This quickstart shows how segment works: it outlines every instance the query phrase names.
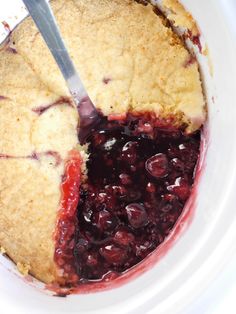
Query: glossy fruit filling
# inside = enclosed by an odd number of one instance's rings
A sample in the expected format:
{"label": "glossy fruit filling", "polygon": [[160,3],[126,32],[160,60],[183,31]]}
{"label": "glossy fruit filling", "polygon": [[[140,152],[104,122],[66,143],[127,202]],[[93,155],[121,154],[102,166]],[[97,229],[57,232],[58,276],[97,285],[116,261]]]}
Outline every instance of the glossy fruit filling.
{"label": "glossy fruit filling", "polygon": [[171,122],[165,122],[158,120],[154,115],[153,114],[134,115],[128,114],[125,120],[117,121],[110,121],[104,117],[94,131],[93,129],[87,138],[89,157],[87,164],[88,176],[86,181],[81,185],[74,239],[73,260],[73,270],[77,273],[78,282],[83,283],[91,281],[112,280],[140,262],[159,246],[170,233],[179,217],[190,194],[194,178],[194,172],[199,155],[200,139],[200,131],[188,135],[182,130],[171,126]]}

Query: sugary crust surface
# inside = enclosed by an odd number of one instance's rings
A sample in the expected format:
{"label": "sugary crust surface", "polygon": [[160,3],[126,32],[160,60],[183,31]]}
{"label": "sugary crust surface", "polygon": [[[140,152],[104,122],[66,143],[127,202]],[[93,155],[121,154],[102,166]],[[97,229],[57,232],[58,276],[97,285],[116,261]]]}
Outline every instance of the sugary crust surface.
{"label": "sugary crust surface", "polygon": [[[54,281],[57,277],[57,270],[53,259],[55,247],[53,237],[61,195],[60,190],[61,178],[64,172],[64,163],[69,151],[77,145],[77,132],[78,116],[77,109],[71,106],[69,99],[62,100],[59,105],[52,106],[41,114],[37,109],[49,106],[59,100],[62,96],[53,91],[41,80],[40,76],[24,55],[19,52],[13,54],[6,43],[1,48],[0,69],[0,93],[1,97],[0,102],[0,227],[0,243],[7,253],[17,264],[20,270],[27,269],[38,278],[48,283]],[[20,26],[25,42],[29,40],[30,30],[27,25],[32,23],[28,18]],[[11,41],[18,41],[18,30],[11,35]]]}
{"label": "sugary crust surface", "polygon": [[[155,14],[151,5],[143,6],[131,0],[103,0],[99,1],[93,0],[57,1],[57,18],[71,55],[80,72],[82,78],[94,102],[102,111],[105,115],[114,114],[122,114],[127,111],[141,111],[152,110],[164,118],[175,114],[177,124],[187,123],[189,132],[199,128],[205,117],[204,102],[197,62],[189,62],[191,57],[183,45],[170,28],[165,26],[162,19]],[[43,84],[47,86],[49,90],[59,95],[64,95],[68,93],[62,77],[50,54],[45,48],[45,44],[30,20],[28,20],[18,28],[12,37],[16,49],[37,74]],[[164,1],[165,7],[169,9],[173,4],[174,10],[170,12],[178,25],[178,16],[181,21],[192,21],[190,17],[176,1]]]}
{"label": "sugary crust surface", "polygon": [[[11,35],[9,41],[1,47],[0,56],[0,224],[0,245],[4,247],[11,258],[20,265],[24,265],[36,277],[46,282],[57,281],[57,269],[53,260],[54,248],[53,236],[61,194],[60,185],[68,152],[76,146],[78,116],[76,108],[71,105],[66,85],[41,37],[31,19],[27,18]],[[205,117],[204,102],[197,63],[192,63],[187,66],[190,56],[180,40],[163,23],[162,19],[154,14],[151,6],[145,7],[130,0],[56,0],[52,5],[70,53],[93,100],[105,115],[122,114],[128,111],[140,111],[153,110],[163,117],[175,115],[177,124],[187,123],[189,132],[200,127]]]}
{"label": "sugary crust surface", "polygon": [[1,168],[0,179],[1,185],[0,204],[1,208],[0,219],[0,242],[10,257],[18,263],[29,265],[31,273],[43,280],[49,283],[55,276],[55,269],[53,261],[54,246],[52,240],[52,235],[55,223],[55,211],[60,200],[59,189],[60,182],[59,177],[55,171],[46,166],[46,162],[42,165],[38,165],[37,161],[7,159],[1,161]]}

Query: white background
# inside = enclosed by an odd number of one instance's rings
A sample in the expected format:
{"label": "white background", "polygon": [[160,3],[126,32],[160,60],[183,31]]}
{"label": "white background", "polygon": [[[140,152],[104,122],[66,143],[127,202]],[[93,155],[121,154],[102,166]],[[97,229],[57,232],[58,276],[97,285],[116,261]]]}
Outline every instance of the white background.
{"label": "white background", "polygon": [[[227,266],[223,269],[220,275],[215,280],[204,294],[189,307],[184,314],[225,314],[223,313],[232,314],[236,314],[236,256],[233,255]],[[26,13],[22,4],[20,0],[9,0],[5,1],[1,0],[0,3],[0,21],[7,21],[12,29],[18,21],[18,19],[24,17]],[[6,35],[7,35],[7,31],[1,23],[0,26],[0,39]],[[0,313],[5,313],[4,308],[4,299],[3,301],[0,296]],[[8,306],[8,313],[16,313],[16,310],[11,311]],[[222,0],[227,7],[228,0]],[[233,14],[232,10],[227,13],[230,15],[235,14],[236,10]],[[236,16],[232,20],[236,22]],[[236,0],[235,0],[235,7],[236,5]],[[236,57],[236,51],[235,54]]]}

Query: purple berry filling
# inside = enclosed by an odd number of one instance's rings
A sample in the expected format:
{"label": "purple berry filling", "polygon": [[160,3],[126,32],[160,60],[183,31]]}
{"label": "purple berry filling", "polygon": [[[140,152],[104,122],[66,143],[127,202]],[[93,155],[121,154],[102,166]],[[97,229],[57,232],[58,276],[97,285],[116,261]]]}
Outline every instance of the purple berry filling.
{"label": "purple berry filling", "polygon": [[106,117],[102,119],[96,130],[92,130],[86,140],[89,145],[88,176],[87,181],[82,184],[80,191],[80,200],[77,210],[78,221],[76,229],[74,253],[76,270],[81,283],[108,278],[115,278],[135,265],[139,263],[158,247],[170,233],[179,217],[190,194],[194,178],[194,171],[199,156],[200,140],[200,131],[187,135],[183,131],[159,120],[149,113],[141,115],[134,115],[128,114],[124,121],[108,121]]}

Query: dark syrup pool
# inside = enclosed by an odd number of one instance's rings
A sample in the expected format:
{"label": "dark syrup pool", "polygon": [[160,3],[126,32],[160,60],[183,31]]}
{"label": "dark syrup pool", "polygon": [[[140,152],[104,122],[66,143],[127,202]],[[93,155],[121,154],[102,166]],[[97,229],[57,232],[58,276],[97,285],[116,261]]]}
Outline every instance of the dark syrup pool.
{"label": "dark syrup pool", "polygon": [[100,124],[91,132],[86,141],[89,145],[89,159],[87,163],[88,173],[88,179],[80,188],[80,199],[77,209],[77,221],[73,254],[73,268],[78,276],[79,283],[86,283],[91,281],[112,280],[140,262],[159,246],[170,233],[177,221],[191,192],[196,164],[199,156],[200,144],[200,131],[187,135],[182,129],[178,129],[165,122],[159,120],[153,115],[149,113],[137,116],[129,114],[124,121],[110,121],[106,118],[102,118]]}

